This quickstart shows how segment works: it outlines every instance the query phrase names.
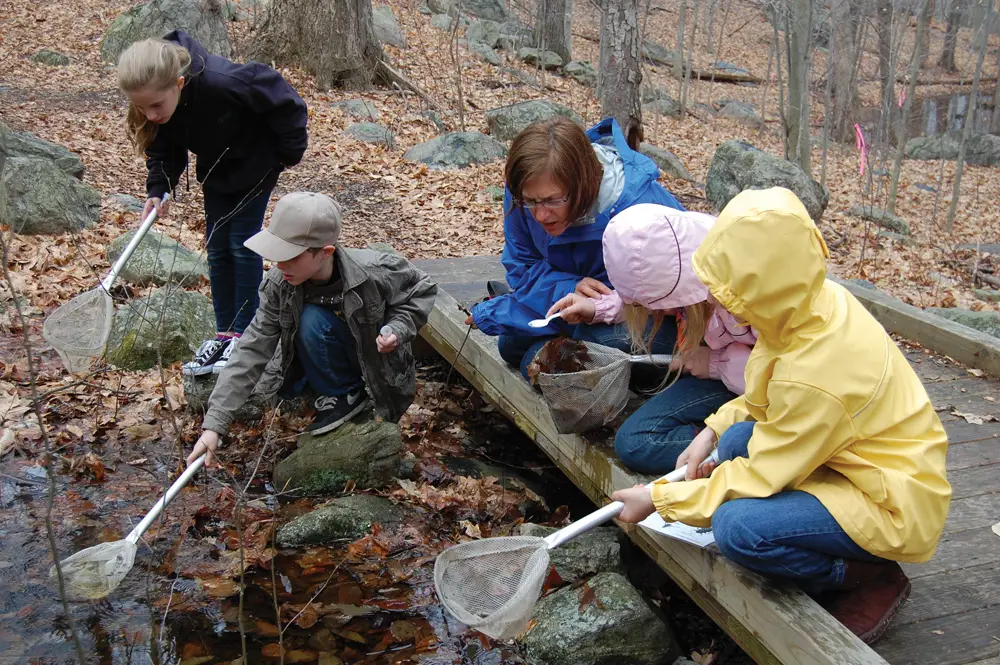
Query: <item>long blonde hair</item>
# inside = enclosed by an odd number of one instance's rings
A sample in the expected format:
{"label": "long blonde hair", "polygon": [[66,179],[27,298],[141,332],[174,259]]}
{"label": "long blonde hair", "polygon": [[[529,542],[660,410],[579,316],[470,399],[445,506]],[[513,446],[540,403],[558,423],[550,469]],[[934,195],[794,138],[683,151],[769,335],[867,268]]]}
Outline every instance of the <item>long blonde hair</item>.
{"label": "long blonde hair", "polygon": [[[677,316],[677,339],[672,354],[683,356],[691,352],[700,346],[703,339],[714,307],[707,300],[678,310]],[[624,318],[634,353],[646,355],[651,353],[653,341],[661,328],[666,317],[663,310],[650,310],[640,305],[633,303],[624,306]],[[666,381],[656,390],[662,390],[673,384],[679,377],[679,372],[670,381]]]}
{"label": "long blonde hair", "polygon": [[[159,91],[165,90],[176,83],[178,79],[188,71],[191,63],[191,55],[187,49],[175,43],[161,39],[149,38],[133,43],[120,56],[117,67],[119,88],[128,93],[148,89]],[[155,138],[157,126],[149,121],[144,114],[130,100],[126,120],[126,129],[129,140],[138,154],[142,155]]]}

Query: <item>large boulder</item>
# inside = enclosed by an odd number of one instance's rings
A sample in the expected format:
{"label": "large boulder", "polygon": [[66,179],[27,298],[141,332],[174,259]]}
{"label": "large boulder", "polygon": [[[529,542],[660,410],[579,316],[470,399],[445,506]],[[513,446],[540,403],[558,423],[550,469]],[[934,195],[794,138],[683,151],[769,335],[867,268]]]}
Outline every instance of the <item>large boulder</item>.
{"label": "large boulder", "polygon": [[383,126],[376,123],[366,122],[351,124],[345,131],[346,134],[360,141],[367,143],[387,146],[391,148],[395,146],[395,135],[393,131]]}
{"label": "large boulder", "polygon": [[[207,412],[209,398],[218,380],[219,374],[209,374],[199,376],[183,375],[183,387],[187,410],[197,416],[202,416]],[[258,422],[270,406],[269,402],[255,391],[240,407],[234,416],[234,421],[245,423]]]}
{"label": "large boulder", "polygon": [[21,234],[57,234],[80,230],[98,222],[101,196],[99,192],[74,177],[70,176],[53,160],[24,157],[4,158],[0,175],[0,223],[9,225],[14,232]]}
{"label": "large boulder", "polygon": [[[593,529],[550,551],[550,563],[563,582],[569,585],[598,573],[611,572],[624,574],[624,568],[621,556],[621,545],[622,531],[615,526]],[[526,522],[519,527],[519,535],[532,536],[544,538],[558,529]]]}
{"label": "large boulder", "polygon": [[671,152],[648,143],[641,143],[639,147],[639,152],[651,158],[659,167],[661,172],[673,178],[689,181],[694,179],[678,157]]}
{"label": "large boulder", "polygon": [[680,107],[679,103],[672,99],[668,98],[660,98],[652,100],[648,103],[643,104],[643,112],[650,115],[656,114],[671,117],[679,117],[680,113]]}
{"label": "large boulder", "polygon": [[486,19],[478,19],[470,24],[466,31],[466,38],[469,43],[481,43],[493,49],[499,46],[500,40],[503,33],[502,23]]}
{"label": "large boulder", "polygon": [[407,161],[424,163],[434,168],[466,167],[472,165],[492,162],[506,157],[507,149],[504,144],[491,137],[479,132],[468,131],[446,133],[411,148],[403,155]]}
{"label": "large boulder", "polygon": [[777,186],[789,189],[798,196],[815,222],[819,222],[828,202],[828,193],[826,189],[806,174],[800,167],[789,161],[766,153],[743,141],[729,140],[722,144],[713,156],[706,179],[706,196],[717,212],[721,211],[730,200],[742,191],[749,189],[765,189]]}
{"label": "large boulder", "polygon": [[407,44],[406,38],[392,9],[387,5],[377,5],[373,7],[373,26],[376,37],[381,43],[399,48],[405,48]]}
{"label": "large boulder", "polygon": [[508,106],[495,108],[486,112],[486,120],[491,136],[503,141],[511,141],[524,129],[532,123],[555,116],[564,116],[581,125],[583,124],[582,118],[571,109],[561,104],[543,99],[538,99],[516,103]]}
{"label": "large boulder", "polygon": [[563,68],[563,73],[572,78],[582,85],[593,88],[597,86],[598,79],[596,70],[590,61],[579,61],[575,60],[566,64]]}
{"label": "large boulder", "polygon": [[[960,149],[960,137],[952,134],[946,134],[930,137],[917,137],[907,141],[904,152],[907,158],[922,160],[952,160],[957,159]],[[965,162],[970,165],[989,166],[995,166],[1000,165],[1000,136],[988,134],[975,134],[969,137],[966,145]]]}
{"label": "large boulder", "polygon": [[216,331],[215,317],[211,301],[200,293],[186,291],[173,286],[157,289],[151,296],[134,300],[118,308],[114,316],[111,333],[107,347],[107,358],[111,364],[130,370],[146,370],[156,366],[161,357],[164,366],[180,361],[190,360],[193,354],[204,340],[214,338]]}
{"label": "large boulder", "polygon": [[341,110],[352,117],[364,121],[376,122],[380,118],[380,113],[378,109],[372,102],[362,99],[351,99],[335,103],[332,106]]}
{"label": "large boulder", "polygon": [[986,166],[995,166],[1000,165],[1000,136],[996,136],[991,134],[980,134],[971,136],[967,144],[967,149],[965,159],[966,163],[973,165]]}
{"label": "large boulder", "polygon": [[735,120],[743,124],[759,129],[765,126],[765,122],[758,114],[755,107],[751,104],[740,101],[732,100],[724,103],[718,110],[718,116]]}
{"label": "large boulder", "polygon": [[962,308],[929,308],[928,311],[936,315],[981,332],[1000,338],[1000,312],[990,311],[973,311]]}
{"label": "large boulder", "polygon": [[19,157],[51,161],[61,170],[67,174],[78,179],[82,178],[84,174],[84,165],[79,156],[60,145],[46,141],[29,132],[16,132],[0,121],[0,170],[7,158]]}
{"label": "large boulder", "polygon": [[528,46],[524,46],[517,50],[517,57],[526,64],[548,70],[552,70],[559,69],[564,63],[563,58],[554,52],[540,49]]}
{"label": "large boulder", "polygon": [[533,614],[534,624],[522,639],[528,661],[536,665],[604,665],[612,663],[627,663],[631,665],[671,665],[681,654],[671,629],[647,604],[642,597],[621,574],[609,573],[598,574],[581,587],[564,587],[539,601]]}
{"label": "large boulder", "polygon": [[41,49],[29,58],[33,62],[50,66],[57,67],[66,66],[70,64],[70,59],[65,55],[59,52],[47,49]]}
{"label": "large boulder", "polygon": [[364,494],[354,494],[335,499],[328,504],[299,517],[281,527],[276,534],[277,544],[282,547],[298,547],[306,545],[316,545],[339,541],[352,541],[367,535],[375,524],[379,524],[385,529],[392,529],[400,524],[403,518],[403,509],[386,498]]}
{"label": "large boulder", "polygon": [[[153,230],[149,230],[119,274],[119,277],[130,283],[145,286],[151,285],[160,286],[167,284],[196,285],[201,277],[208,277],[208,265],[205,257],[186,248],[170,237]],[[108,251],[109,262],[114,263],[121,255],[125,247],[135,235],[134,230],[119,236],[111,242]]]}
{"label": "large boulder", "polygon": [[484,43],[475,41],[468,41],[468,47],[471,52],[476,54],[486,63],[496,66],[499,66],[503,63],[500,57],[493,48]]}
{"label": "large boulder", "polygon": [[152,0],[147,3],[136,5],[117,17],[105,33],[100,45],[101,59],[106,62],[117,62],[119,56],[133,42],[148,38],[157,38],[175,30],[183,30],[193,36],[212,54],[228,57],[232,52],[226,25],[226,6],[224,0]]}
{"label": "large boulder", "polygon": [[892,232],[906,236],[911,234],[910,228],[905,220],[898,216],[882,208],[875,207],[870,205],[861,205],[850,207],[846,213],[870,221],[879,226]]}
{"label": "large boulder", "polygon": [[654,64],[658,64],[674,66],[678,58],[678,53],[650,40],[644,40],[642,47],[642,56],[648,61]]}
{"label": "large boulder", "polygon": [[305,433],[298,438],[298,449],[278,464],[274,470],[274,486],[280,491],[295,491],[308,495],[326,494],[342,491],[346,483],[353,480],[359,488],[376,488],[386,486],[399,472],[402,447],[400,428],[394,423],[368,419],[347,423],[329,433],[317,436]]}

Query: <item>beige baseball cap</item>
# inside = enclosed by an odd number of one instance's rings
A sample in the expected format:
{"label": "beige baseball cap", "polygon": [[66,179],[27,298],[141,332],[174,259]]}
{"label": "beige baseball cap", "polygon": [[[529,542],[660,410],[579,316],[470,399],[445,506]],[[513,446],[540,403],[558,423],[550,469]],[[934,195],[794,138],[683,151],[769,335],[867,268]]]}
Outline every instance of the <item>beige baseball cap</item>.
{"label": "beige baseball cap", "polygon": [[338,244],[341,228],[341,209],[338,203],[324,194],[308,192],[293,192],[285,195],[276,203],[269,226],[245,241],[244,245],[267,260],[274,262],[291,260],[310,248],[316,248]]}

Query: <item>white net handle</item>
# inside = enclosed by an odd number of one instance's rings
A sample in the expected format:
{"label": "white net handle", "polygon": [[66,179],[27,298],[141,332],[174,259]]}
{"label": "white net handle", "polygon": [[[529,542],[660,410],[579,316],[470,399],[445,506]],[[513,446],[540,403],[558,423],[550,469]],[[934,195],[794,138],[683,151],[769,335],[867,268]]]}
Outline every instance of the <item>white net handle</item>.
{"label": "white net handle", "polygon": [[[137,247],[153,224],[157,217],[157,207],[154,206],[112,267],[110,271],[101,284],[104,291],[110,291],[120,272],[128,262]],[[170,201],[171,197],[170,193],[166,193],[162,199],[160,205],[163,205]]]}
{"label": "white net handle", "polygon": [[158,518],[165,508],[205,463],[207,453],[204,453],[188,466],[169,488],[165,494],[150,510],[140,523],[124,539],[136,545],[139,539],[152,523]]}
{"label": "white net handle", "polygon": [[[601,524],[617,517],[624,508],[624,503],[615,501],[592,513],[551,534],[543,539],[548,549],[553,549]],[[659,481],[677,482],[684,479],[687,471],[687,464],[665,475],[653,483],[646,485],[647,489]],[[701,463],[704,464],[710,461],[718,463],[719,459],[717,448]]]}

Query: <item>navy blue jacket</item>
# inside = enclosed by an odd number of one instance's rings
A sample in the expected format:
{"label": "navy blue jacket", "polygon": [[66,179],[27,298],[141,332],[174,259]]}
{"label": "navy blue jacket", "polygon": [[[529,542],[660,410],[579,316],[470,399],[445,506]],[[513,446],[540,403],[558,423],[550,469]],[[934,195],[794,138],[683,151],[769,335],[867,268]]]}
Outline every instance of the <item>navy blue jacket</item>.
{"label": "navy blue jacket", "polygon": [[148,197],[159,197],[174,189],[188,162],[188,150],[197,156],[196,176],[207,188],[224,194],[235,194],[273,187],[282,168],[298,164],[307,148],[307,110],[305,102],[277,71],[260,63],[237,64],[222,57],[209,54],[199,42],[183,31],[174,31],[165,36],[166,40],[180,44],[190,52],[192,60],[177,108],[170,120],[157,128],[156,136],[146,151]]}
{"label": "navy blue jacket", "polygon": [[684,209],[671,193],[658,183],[659,169],[651,159],[630,149],[615,119],[605,119],[586,132],[591,143],[611,143],[617,150],[624,166],[625,186],[618,200],[607,209],[599,212],[591,224],[572,226],[557,238],[549,236],[528,210],[514,204],[510,192],[505,188],[504,206],[506,211],[504,222],[505,243],[502,254],[502,261],[506,269],[506,279],[513,292],[473,306],[472,314],[477,327],[488,335],[542,336],[569,332],[572,328],[558,319],[544,328],[532,328],[527,324],[530,320],[544,317],[548,309],[559,299],[572,292],[583,277],[591,277],[611,286],[604,263],[602,238],[609,220],[621,210],[640,203],[654,203],[680,210]]}

